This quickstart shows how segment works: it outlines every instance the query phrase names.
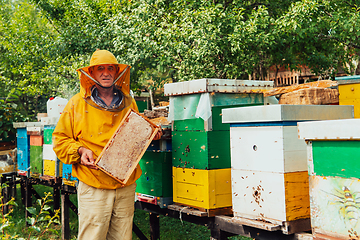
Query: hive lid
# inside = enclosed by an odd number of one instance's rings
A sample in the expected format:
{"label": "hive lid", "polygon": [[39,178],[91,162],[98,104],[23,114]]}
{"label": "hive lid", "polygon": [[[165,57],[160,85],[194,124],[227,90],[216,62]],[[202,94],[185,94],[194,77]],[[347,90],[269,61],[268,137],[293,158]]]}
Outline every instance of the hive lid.
{"label": "hive lid", "polygon": [[241,107],[240,108],[222,109],[222,123],[248,123],[290,121],[298,121],[321,120],[344,119],[348,119],[353,118],[354,114],[353,110],[353,106],[347,105],[341,105],[343,106],[335,105],[267,105],[263,106]]}
{"label": "hive lid", "polygon": [[351,76],[337,77],[335,77],[335,81],[337,81],[339,86],[340,85],[349,84],[360,83],[360,75],[355,75]]}
{"label": "hive lid", "polygon": [[200,79],[196,80],[165,84],[164,87],[164,96],[172,96],[190,94],[209,92],[237,93],[259,93],[263,90],[267,90],[273,88],[273,81],[244,80],[217,79]]}
{"label": "hive lid", "polygon": [[343,119],[341,120],[337,120],[315,121],[298,123],[298,135],[299,139],[316,140],[360,140],[360,119]]}
{"label": "hive lid", "polygon": [[13,127],[16,128],[20,128],[35,127],[41,127],[42,123],[41,125],[41,122],[13,122]]}

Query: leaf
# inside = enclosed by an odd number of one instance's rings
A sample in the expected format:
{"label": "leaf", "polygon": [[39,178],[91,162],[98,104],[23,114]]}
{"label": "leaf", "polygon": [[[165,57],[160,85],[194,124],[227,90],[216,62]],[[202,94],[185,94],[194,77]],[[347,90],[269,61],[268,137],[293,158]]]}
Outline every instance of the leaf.
{"label": "leaf", "polygon": [[34,229],[35,231],[40,232],[41,231],[40,227],[36,226],[30,226],[30,229]]}
{"label": "leaf", "polygon": [[43,210],[48,210],[52,208],[48,205],[44,205]]}
{"label": "leaf", "polygon": [[26,208],[29,213],[33,215],[36,215],[37,213],[37,211],[35,207],[30,207]]}

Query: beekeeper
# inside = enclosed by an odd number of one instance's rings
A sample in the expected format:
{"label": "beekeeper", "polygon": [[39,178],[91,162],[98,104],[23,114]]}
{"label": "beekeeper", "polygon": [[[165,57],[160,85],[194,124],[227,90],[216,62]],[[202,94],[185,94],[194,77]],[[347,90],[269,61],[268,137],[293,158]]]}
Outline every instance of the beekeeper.
{"label": "beekeeper", "polygon": [[[138,165],[127,183],[123,185],[97,168],[94,164],[95,160],[114,133],[127,111],[131,108],[138,111],[135,101],[130,94],[130,66],[123,64],[119,64],[114,55],[107,50],[97,50],[92,55],[89,66],[78,69],[81,88],[79,93],[72,97],[66,106],[53,133],[54,145],[54,150],[58,158],[65,164],[72,164],[72,175],[80,180],[77,190],[79,221],[78,240],[103,239],[132,239],[132,229],[134,209],[134,199],[136,185],[135,181],[141,176],[141,170]],[[154,138],[159,140],[161,133]]]}

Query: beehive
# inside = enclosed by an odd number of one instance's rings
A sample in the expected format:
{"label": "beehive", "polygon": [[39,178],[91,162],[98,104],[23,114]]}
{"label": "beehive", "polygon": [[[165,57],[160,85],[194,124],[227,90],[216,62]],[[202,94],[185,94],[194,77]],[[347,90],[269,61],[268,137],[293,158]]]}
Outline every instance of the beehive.
{"label": "beehive", "polygon": [[298,139],[297,128],[297,122],[313,120],[349,118],[353,116],[352,106],[297,105],[270,105],[227,109],[223,110],[223,122],[230,123],[230,132],[233,203],[234,216],[267,221],[276,224],[310,218],[310,206],[308,188],[306,143]]}
{"label": "beehive", "polygon": [[138,163],[158,131],[157,127],[149,121],[137,113],[131,110],[129,110],[117,130],[99,155],[95,163],[100,169],[111,176],[118,181],[125,184],[136,167]]}
{"label": "beehive", "polygon": [[139,162],[139,164],[142,170],[142,174],[137,181],[136,196],[138,201],[150,203],[158,205],[163,208],[172,203],[172,173],[171,175],[172,167],[171,128],[170,124],[161,126],[163,133],[161,139],[152,141]]}
{"label": "beehive", "polygon": [[43,175],[46,176],[58,178],[56,177],[62,177],[62,164],[58,158],[57,157],[53,149],[53,147],[52,134],[55,128],[55,125],[44,125],[43,136],[44,141],[43,148]]}
{"label": "beehive", "polygon": [[43,175],[53,177],[61,177],[62,175],[62,164],[57,157],[53,149],[53,145],[51,144],[43,144],[43,154],[42,158],[43,162]]}
{"label": "beehive", "polygon": [[29,126],[25,129],[27,129],[27,135],[29,135],[30,141],[30,176],[33,177],[39,177],[42,175],[43,171],[43,146],[42,148],[43,140],[43,129],[40,125],[40,127]]}
{"label": "beehive", "polygon": [[321,234],[339,239],[357,239],[360,231],[360,164],[359,160],[360,156],[360,131],[359,129],[360,119],[347,119],[343,120],[324,121],[299,123],[299,138],[307,141],[308,147],[308,160],[310,180],[311,221],[314,236]]}
{"label": "beehive", "polygon": [[356,118],[360,118],[360,75],[354,76],[337,77],[334,79],[338,82],[339,98],[339,105],[353,105],[354,107],[354,117]]}

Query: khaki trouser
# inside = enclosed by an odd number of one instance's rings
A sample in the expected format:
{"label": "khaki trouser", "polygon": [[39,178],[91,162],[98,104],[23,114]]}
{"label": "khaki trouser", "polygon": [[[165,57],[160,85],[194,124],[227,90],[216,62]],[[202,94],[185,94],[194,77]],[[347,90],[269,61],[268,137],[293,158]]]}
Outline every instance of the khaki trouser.
{"label": "khaki trouser", "polygon": [[78,188],[78,201],[79,225],[78,240],[100,240],[104,239],[111,240],[132,239],[132,230],[134,210],[134,201],[136,184],[133,184],[124,188],[114,189],[116,190],[98,189],[90,186],[80,181]]}

